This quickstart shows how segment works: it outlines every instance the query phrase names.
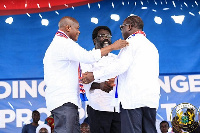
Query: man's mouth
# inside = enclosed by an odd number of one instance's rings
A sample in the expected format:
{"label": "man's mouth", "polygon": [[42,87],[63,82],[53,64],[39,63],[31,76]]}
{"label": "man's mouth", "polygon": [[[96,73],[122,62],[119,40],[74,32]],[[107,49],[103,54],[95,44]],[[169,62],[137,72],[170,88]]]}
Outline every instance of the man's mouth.
{"label": "man's mouth", "polygon": [[109,45],[109,42],[105,41],[103,44],[104,48],[105,47]]}

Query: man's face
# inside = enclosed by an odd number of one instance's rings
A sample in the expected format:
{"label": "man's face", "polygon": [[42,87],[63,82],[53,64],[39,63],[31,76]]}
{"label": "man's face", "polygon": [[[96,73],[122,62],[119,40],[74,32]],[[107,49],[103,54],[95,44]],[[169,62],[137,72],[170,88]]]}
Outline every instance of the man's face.
{"label": "man's face", "polygon": [[69,36],[72,40],[77,41],[80,33],[79,28],[79,23],[73,22],[72,23],[70,26],[70,31]]}
{"label": "man's face", "polygon": [[33,112],[32,116],[33,122],[37,122],[36,123],[40,120],[40,113],[36,112]]}
{"label": "man's face", "polygon": [[111,37],[112,37],[108,30],[100,29],[98,32],[97,36],[94,40],[95,46],[96,49],[100,49],[105,47],[111,44]]}
{"label": "man's face", "polygon": [[81,133],[90,133],[90,128],[88,124],[87,123],[83,123],[80,125],[80,129]]}
{"label": "man's face", "polygon": [[169,128],[168,124],[166,123],[161,123],[160,128],[161,132],[163,133],[167,133]]}
{"label": "man's face", "polygon": [[129,32],[129,27],[132,25],[128,24],[125,20],[121,26],[120,24],[120,28],[122,35],[123,38],[126,39],[129,37],[130,33]]}

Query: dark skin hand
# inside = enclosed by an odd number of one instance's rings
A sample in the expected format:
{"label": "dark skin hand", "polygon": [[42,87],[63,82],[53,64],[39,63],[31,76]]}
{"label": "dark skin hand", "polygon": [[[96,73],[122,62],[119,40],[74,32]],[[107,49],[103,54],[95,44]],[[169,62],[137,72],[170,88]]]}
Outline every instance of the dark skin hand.
{"label": "dark skin hand", "polygon": [[86,72],[82,74],[82,83],[87,84],[92,83],[90,82],[94,81],[94,77],[93,72]]}
{"label": "dark skin hand", "polygon": [[91,90],[96,89],[102,89],[100,90],[104,91],[108,93],[112,90],[114,89],[112,88],[116,85],[114,84],[115,78],[112,78],[107,81],[100,83],[95,83],[97,82],[92,83],[90,90],[91,88]]}

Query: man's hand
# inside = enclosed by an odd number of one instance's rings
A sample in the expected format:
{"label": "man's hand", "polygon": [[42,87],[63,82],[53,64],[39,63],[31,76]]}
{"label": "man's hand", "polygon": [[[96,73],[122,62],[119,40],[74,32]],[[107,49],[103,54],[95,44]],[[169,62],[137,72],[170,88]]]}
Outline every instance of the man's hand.
{"label": "man's hand", "polygon": [[103,92],[104,91],[108,93],[112,90],[114,89],[112,88],[116,85],[114,84],[115,78],[112,78],[107,81],[100,83],[100,88]]}
{"label": "man's hand", "polygon": [[93,72],[85,72],[87,73],[83,73],[82,76],[82,80],[81,80],[83,84],[88,84],[92,82],[93,80],[94,82],[94,79]]}
{"label": "man's hand", "polygon": [[101,56],[105,56],[106,55],[112,51],[114,50],[118,50],[130,44],[127,42],[127,41],[119,39],[120,40],[115,41],[114,43],[103,48],[101,48]]}
{"label": "man's hand", "polygon": [[112,50],[118,50],[123,48],[124,47],[129,45],[129,44],[126,40],[122,40],[120,39],[114,42],[114,43],[110,45],[112,48]]}

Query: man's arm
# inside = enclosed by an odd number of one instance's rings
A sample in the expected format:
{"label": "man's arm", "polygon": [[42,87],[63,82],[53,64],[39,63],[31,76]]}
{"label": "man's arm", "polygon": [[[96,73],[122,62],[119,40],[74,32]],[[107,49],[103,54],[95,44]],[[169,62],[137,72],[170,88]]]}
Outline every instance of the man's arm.
{"label": "man's arm", "polygon": [[[128,42],[124,40],[118,40],[114,42],[114,43],[104,48],[100,49],[92,50],[88,51],[83,48],[77,43],[70,40],[65,41],[67,42],[63,42],[63,43],[59,48],[59,54],[58,52],[59,58],[60,58],[64,60],[71,60],[88,64],[98,61],[102,56],[106,55],[113,50],[117,50],[122,48],[128,45]],[[73,46],[71,45],[69,44],[73,44]]]}
{"label": "man's arm", "polygon": [[102,67],[101,69],[93,71],[94,72],[88,72],[83,74],[82,79],[83,83],[86,84],[87,84],[95,80],[102,79],[108,79],[112,77],[114,77],[123,73],[128,69],[130,65],[133,61],[134,56],[135,54],[133,50],[134,45],[130,45],[130,46],[123,48],[118,55],[118,58],[105,67]]}

